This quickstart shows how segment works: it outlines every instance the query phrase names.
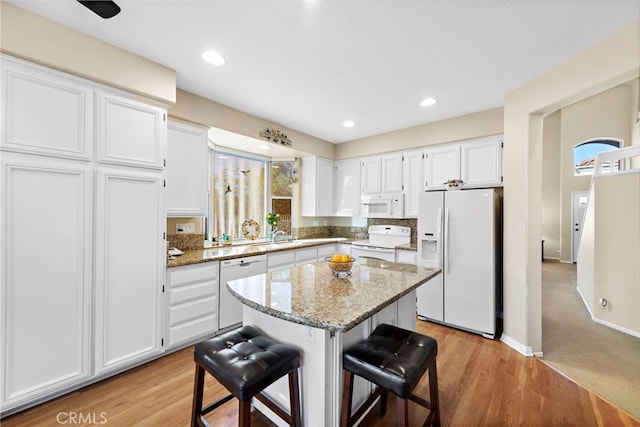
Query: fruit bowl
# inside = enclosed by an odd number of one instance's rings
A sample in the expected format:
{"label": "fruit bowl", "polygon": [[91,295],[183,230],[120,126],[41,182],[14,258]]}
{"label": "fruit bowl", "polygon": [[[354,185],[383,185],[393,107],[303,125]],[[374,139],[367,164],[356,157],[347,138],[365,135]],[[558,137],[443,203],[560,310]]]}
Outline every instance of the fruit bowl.
{"label": "fruit bowl", "polygon": [[330,269],[335,277],[340,277],[341,273],[344,276],[350,276],[353,263],[355,260],[355,258],[348,256],[348,260],[343,261],[341,260],[339,261],[332,256],[328,256],[324,258],[328,263]]}

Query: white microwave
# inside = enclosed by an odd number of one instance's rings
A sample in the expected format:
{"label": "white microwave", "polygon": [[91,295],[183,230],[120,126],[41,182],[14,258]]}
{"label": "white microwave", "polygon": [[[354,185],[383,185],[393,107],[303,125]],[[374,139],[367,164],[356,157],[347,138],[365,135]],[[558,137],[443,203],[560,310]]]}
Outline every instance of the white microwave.
{"label": "white microwave", "polygon": [[404,218],[404,193],[378,193],[380,194],[363,195],[361,199],[361,215],[367,218]]}

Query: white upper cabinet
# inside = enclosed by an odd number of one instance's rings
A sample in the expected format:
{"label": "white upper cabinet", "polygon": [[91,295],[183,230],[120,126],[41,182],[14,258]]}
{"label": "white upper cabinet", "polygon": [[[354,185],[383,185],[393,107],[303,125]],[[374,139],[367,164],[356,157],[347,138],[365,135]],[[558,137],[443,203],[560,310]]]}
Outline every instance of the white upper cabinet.
{"label": "white upper cabinet", "polygon": [[92,154],[92,141],[93,91],[80,81],[71,76],[21,61],[2,55],[2,90],[5,94],[2,99],[1,111],[2,123],[2,134],[0,146],[5,150],[90,161]]}
{"label": "white upper cabinet", "polygon": [[380,193],[382,188],[382,174],[380,156],[362,158],[361,163],[361,178],[362,194],[373,194]]}
{"label": "white upper cabinet", "polygon": [[502,143],[503,135],[495,135],[488,137],[463,141],[459,143],[442,145],[425,150],[425,175],[424,179],[427,190],[439,190],[446,189],[446,182],[451,179],[458,179],[463,181],[463,188],[480,188],[502,186],[501,163]]}
{"label": "white upper cabinet", "polygon": [[97,141],[98,150],[97,160],[102,163],[159,169],[164,168],[167,126],[165,110],[113,94],[99,93],[97,103],[97,120],[98,124]]}
{"label": "white upper cabinet", "polygon": [[402,192],[403,184],[403,157],[402,153],[392,153],[376,156],[366,157],[361,160],[361,178],[362,194],[372,194],[392,192]]}
{"label": "white upper cabinet", "polygon": [[301,178],[302,182],[301,195],[301,212],[302,216],[330,216],[334,215],[334,166],[333,161],[317,157],[308,157],[302,159],[302,163]]}
{"label": "white upper cabinet", "polygon": [[334,204],[336,216],[358,216],[360,213],[360,162],[357,158],[335,162],[336,173],[335,176],[335,197]]}
{"label": "white upper cabinet", "polygon": [[441,190],[446,188],[445,184],[448,180],[455,179],[460,179],[460,145],[456,144],[451,144],[435,148],[427,149],[425,153],[425,174],[424,179],[427,190]]}
{"label": "white upper cabinet", "polygon": [[501,160],[503,135],[498,135],[466,142],[461,145],[461,178],[464,182],[464,187],[490,187],[502,185]]}
{"label": "white upper cabinet", "polygon": [[425,191],[426,187],[424,178],[425,160],[425,150],[417,150],[404,153],[404,178],[405,204],[405,217],[417,217],[418,213],[418,204],[419,194]]}
{"label": "white upper cabinet", "polygon": [[392,153],[392,154],[381,155],[382,185],[381,192],[402,192],[403,188],[403,153]]}
{"label": "white upper cabinet", "polygon": [[207,129],[172,121],[168,123],[167,138],[167,165],[166,169],[167,185],[167,216],[205,216],[207,212],[208,166]]}

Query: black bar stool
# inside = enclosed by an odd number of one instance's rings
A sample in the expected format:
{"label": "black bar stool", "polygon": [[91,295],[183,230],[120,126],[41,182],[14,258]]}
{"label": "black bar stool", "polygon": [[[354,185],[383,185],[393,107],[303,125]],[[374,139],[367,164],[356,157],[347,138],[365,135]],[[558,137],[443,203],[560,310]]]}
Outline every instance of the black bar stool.
{"label": "black bar stool", "polygon": [[[253,326],[244,326],[240,328],[196,344],[194,348],[194,359],[196,365],[191,426],[209,426],[203,416],[235,397],[239,400],[239,426],[250,426],[250,417],[251,401],[254,396],[291,426],[301,426],[301,418],[298,375],[300,364],[300,353],[294,347],[276,342],[265,336]],[[274,402],[262,393],[265,388],[288,373],[291,414],[288,414]],[[204,375],[206,371],[217,379],[230,393],[203,408]]]}
{"label": "black bar stool", "polygon": [[[429,413],[423,425],[440,425],[439,402],[436,365],[437,343],[433,338],[387,324],[380,324],[367,339],[349,348],[343,352],[344,383],[342,403],[341,426],[350,427],[357,421],[381,394],[381,414],[385,414],[388,391],[394,392],[397,399],[397,426],[408,426],[408,399],[428,409]],[[379,386],[366,402],[351,416],[351,412],[354,375],[357,375]],[[429,373],[430,403],[412,392],[427,369]]]}

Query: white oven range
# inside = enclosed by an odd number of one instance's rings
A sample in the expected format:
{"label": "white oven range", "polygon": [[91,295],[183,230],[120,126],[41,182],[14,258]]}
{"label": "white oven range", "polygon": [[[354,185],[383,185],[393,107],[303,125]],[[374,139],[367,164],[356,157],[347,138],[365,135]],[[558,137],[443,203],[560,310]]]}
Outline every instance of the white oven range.
{"label": "white oven range", "polygon": [[395,262],[396,256],[396,246],[409,243],[411,236],[411,231],[410,227],[399,226],[395,225],[373,225],[368,228],[369,240],[363,240],[352,242],[352,256],[356,258],[371,258],[391,262]]}

